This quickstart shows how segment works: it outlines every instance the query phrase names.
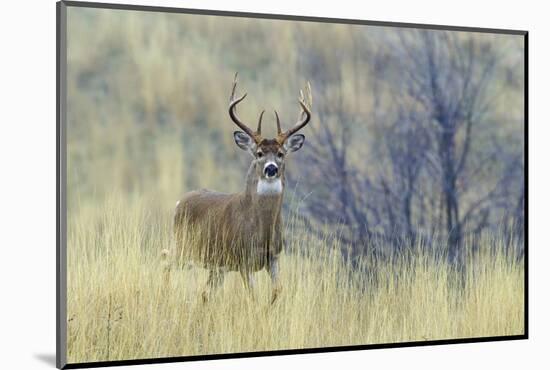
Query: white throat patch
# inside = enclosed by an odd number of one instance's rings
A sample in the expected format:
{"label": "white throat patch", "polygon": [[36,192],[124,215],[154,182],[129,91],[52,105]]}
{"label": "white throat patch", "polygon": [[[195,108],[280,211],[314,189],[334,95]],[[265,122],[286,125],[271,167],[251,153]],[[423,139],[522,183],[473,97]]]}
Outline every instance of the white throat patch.
{"label": "white throat patch", "polygon": [[269,180],[261,179],[258,181],[257,188],[257,193],[260,195],[273,195],[280,194],[282,191],[282,182],[280,178],[278,178],[278,179],[270,181]]}

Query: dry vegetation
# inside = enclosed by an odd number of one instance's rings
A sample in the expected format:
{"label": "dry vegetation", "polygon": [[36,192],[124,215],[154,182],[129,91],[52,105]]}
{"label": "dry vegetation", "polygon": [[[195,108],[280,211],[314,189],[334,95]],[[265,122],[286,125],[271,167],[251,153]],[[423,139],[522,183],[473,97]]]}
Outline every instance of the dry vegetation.
{"label": "dry vegetation", "polygon": [[[287,224],[288,245],[281,260],[282,297],[272,306],[268,306],[269,280],[265,272],[258,273],[257,297],[251,298],[236,273],[230,274],[212,300],[205,304],[198,298],[206,280],[206,271],[196,267],[173,270],[166,281],[159,251],[171,245],[171,219],[175,202],[184,192],[201,186],[229,192],[241,190],[247,157],[234,146],[226,106],[233,73],[238,69],[249,96],[239,115],[254,118],[262,107],[278,109],[287,122],[293,122],[298,109],[295,97],[306,78],[299,56],[304,45],[331,61],[328,71],[337,70],[345,77],[338,91],[345,92],[341,103],[361,116],[369,114],[372,103],[368,88],[359,95],[346,92],[353,83],[368,84],[368,76],[349,76],[357,40],[347,37],[355,26],[242,19],[198,18],[187,15],[69,9],[68,98],[68,361],[79,362],[393,342],[522,334],[524,330],[523,258],[504,252],[516,250],[515,240],[502,234],[487,233],[480,240],[468,244],[467,275],[463,291],[455,286],[451,269],[437,257],[438,253],[417,244],[391,263],[365,258],[366,270],[353,268],[340,252],[339,242],[315,237],[295,223]],[[377,165],[366,160],[369,140],[378,140],[373,136],[366,141],[350,142],[354,149],[348,160],[367,171],[377,171]],[[291,188],[284,197],[296,210],[304,200]],[[522,104],[506,103],[504,113],[513,118],[521,113]],[[500,96],[514,103],[515,90],[507,89]],[[373,42],[381,35],[380,29],[370,28]],[[288,161],[297,162],[306,157],[301,151]],[[291,176],[299,183],[300,173],[291,169]],[[502,132],[516,129],[503,122]],[[336,125],[335,119],[328,119],[321,124]],[[318,129],[314,114],[311,130]],[[275,131],[267,118],[265,128]]]}
{"label": "dry vegetation", "polygon": [[69,235],[68,312],[69,362],[79,362],[193,355],[377,343],[523,334],[523,262],[499,252],[492,254],[489,247],[502,241],[486,239],[482,248],[469,259],[466,286],[463,291],[454,284],[453,273],[445,263],[438,263],[434,255],[417,246],[401,256],[392,264],[366,260],[366,272],[355,269],[344,259],[337,244],[315,239],[305,234],[298,234],[281,259],[281,278],[284,288],[283,294],[273,306],[269,305],[270,284],[267,273],[259,272],[255,297],[249,296],[238,273],[230,273],[224,284],[206,304],[201,301],[200,294],[206,283],[207,271],[196,267],[184,267],[165,274],[158,250],[171,243],[169,214],[152,213],[154,202],[127,203],[116,197],[99,206],[83,209],[77,214],[72,214]]}

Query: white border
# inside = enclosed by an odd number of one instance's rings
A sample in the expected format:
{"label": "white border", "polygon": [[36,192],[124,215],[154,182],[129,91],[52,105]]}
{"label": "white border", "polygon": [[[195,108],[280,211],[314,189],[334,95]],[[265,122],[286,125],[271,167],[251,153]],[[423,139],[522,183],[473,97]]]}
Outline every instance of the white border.
{"label": "white border", "polygon": [[[55,352],[55,35],[55,2],[51,0],[9,1],[3,4],[2,19],[2,115],[0,151],[2,228],[0,268],[2,289],[1,334],[3,341],[2,368],[53,368],[52,356]],[[119,3],[345,18],[496,28],[523,29],[530,31],[530,216],[530,341],[483,343],[411,348],[226,360],[196,363],[152,365],[156,369],[203,369],[208,368],[231,369],[275,369],[290,367],[345,368],[470,369],[485,368],[511,369],[544,367],[548,360],[545,356],[550,337],[548,284],[550,280],[548,264],[550,247],[545,229],[550,185],[548,171],[550,122],[547,116],[550,57],[548,45],[550,27],[543,2],[458,0],[450,2],[420,0],[359,2],[350,0],[334,2],[277,0],[268,3],[243,0],[222,1],[218,0],[188,1],[168,0],[114,1]]]}

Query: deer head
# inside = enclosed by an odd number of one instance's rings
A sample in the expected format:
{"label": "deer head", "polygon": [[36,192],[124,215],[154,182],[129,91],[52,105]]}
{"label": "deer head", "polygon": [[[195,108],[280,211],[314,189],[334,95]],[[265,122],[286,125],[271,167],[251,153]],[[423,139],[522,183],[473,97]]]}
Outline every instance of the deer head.
{"label": "deer head", "polygon": [[299,150],[302,146],[305,140],[305,136],[301,134],[296,134],[299,130],[306,126],[311,117],[311,113],[305,101],[304,95],[302,91],[300,93],[300,98],[298,102],[301,108],[300,118],[293,127],[283,132],[277,111],[274,111],[276,119],[277,131],[277,135],[274,139],[264,138],[261,132],[263,115],[266,111],[261,112],[259,117],[256,131],[252,130],[239,119],[236,112],[236,106],[246,98],[246,93],[239,98],[235,98],[235,93],[237,81],[237,74],[235,74],[230,100],[229,109],[229,114],[232,120],[242,131],[235,131],[233,136],[238,147],[246,151],[252,155],[255,169],[255,175],[258,180],[257,190],[258,194],[263,195],[278,194],[282,192],[286,156],[290,153]]}

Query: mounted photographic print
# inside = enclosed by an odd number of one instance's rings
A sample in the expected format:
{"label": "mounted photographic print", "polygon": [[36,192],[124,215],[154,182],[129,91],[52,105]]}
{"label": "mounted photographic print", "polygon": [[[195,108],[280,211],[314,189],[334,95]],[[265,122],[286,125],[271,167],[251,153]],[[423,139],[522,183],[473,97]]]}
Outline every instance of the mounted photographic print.
{"label": "mounted photographic print", "polygon": [[527,32],[199,10],[66,1],[58,3],[58,165],[57,366],[63,368],[129,364],[520,339],[527,339],[527,93]]}

